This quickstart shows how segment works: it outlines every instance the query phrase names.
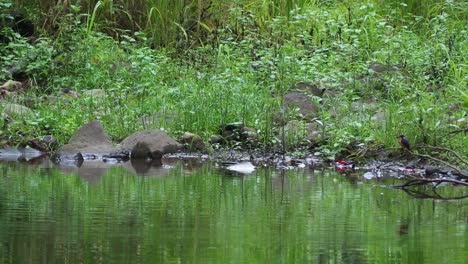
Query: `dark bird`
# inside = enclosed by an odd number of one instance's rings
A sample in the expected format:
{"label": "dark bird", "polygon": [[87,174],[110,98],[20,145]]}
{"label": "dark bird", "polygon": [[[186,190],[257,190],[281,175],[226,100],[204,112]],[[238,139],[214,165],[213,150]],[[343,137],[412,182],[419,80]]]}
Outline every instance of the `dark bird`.
{"label": "dark bird", "polygon": [[405,150],[410,150],[410,145],[408,141],[403,134],[402,134],[397,137],[399,141],[399,143],[402,149]]}

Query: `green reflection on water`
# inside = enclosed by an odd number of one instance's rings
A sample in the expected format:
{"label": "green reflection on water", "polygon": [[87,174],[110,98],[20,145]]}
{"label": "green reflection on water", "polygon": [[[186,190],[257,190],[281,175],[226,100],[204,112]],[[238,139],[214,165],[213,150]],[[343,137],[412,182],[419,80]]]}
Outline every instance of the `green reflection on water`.
{"label": "green reflection on water", "polygon": [[[270,169],[258,169],[253,175],[240,177],[228,176],[210,164],[193,169],[181,164],[171,169],[159,168],[155,176],[136,176],[123,167],[114,167],[107,170],[88,170],[83,177],[73,174],[65,174],[56,168],[30,167],[16,164],[0,164],[0,259],[2,263],[279,263],[464,263],[468,258],[467,202],[463,201],[437,202],[412,198],[402,191],[382,187],[383,182],[369,181],[352,183],[341,175],[328,172],[305,170],[278,171]],[[466,190],[459,188],[443,187],[438,190],[441,194],[460,195]]]}

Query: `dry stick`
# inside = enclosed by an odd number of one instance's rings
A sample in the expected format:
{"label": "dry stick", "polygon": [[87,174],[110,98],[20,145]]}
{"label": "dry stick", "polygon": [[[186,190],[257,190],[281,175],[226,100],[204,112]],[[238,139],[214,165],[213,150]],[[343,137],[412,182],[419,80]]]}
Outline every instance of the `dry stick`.
{"label": "dry stick", "polygon": [[468,128],[464,128],[466,129],[462,129],[449,132],[449,134],[460,133],[462,132],[467,133],[468,132]]}
{"label": "dry stick", "polygon": [[446,165],[447,166],[457,171],[460,175],[464,177],[468,177],[468,175],[464,173],[457,167],[445,161],[435,158],[431,156],[422,154],[418,154],[410,152],[413,155],[425,158],[431,159],[431,160],[439,162]]}
{"label": "dry stick", "polygon": [[396,187],[403,188],[418,185],[422,185],[428,183],[440,183],[445,182],[454,183],[466,186],[468,186],[468,182],[466,182],[450,179],[442,179],[438,178],[436,179],[418,179],[412,180],[400,186],[394,186]]}
{"label": "dry stick", "polygon": [[408,189],[404,187],[401,189],[411,196],[421,199],[430,199],[434,201],[451,201],[468,200],[468,195],[453,197],[448,198],[442,197],[438,194],[435,196],[424,193],[419,192],[412,189]]}
{"label": "dry stick", "polygon": [[427,148],[437,150],[441,150],[446,151],[451,153],[460,160],[463,164],[468,165],[468,162],[463,159],[458,153],[452,150],[447,148],[437,147],[426,145],[421,145],[423,146],[418,146],[418,148]]}

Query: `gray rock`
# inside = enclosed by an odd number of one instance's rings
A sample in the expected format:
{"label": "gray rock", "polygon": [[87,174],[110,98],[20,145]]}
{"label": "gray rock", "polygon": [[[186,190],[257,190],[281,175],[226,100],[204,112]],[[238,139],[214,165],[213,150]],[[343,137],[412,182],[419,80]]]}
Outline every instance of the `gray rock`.
{"label": "gray rock", "polygon": [[64,98],[69,98],[67,99],[74,98],[78,98],[80,95],[75,91],[68,88],[62,88],[60,93],[60,97],[63,99]]}
{"label": "gray rock", "polygon": [[9,149],[0,149],[0,160],[3,161],[15,161],[19,159],[22,155],[22,153],[20,150],[12,148],[7,148]]}
{"label": "gray rock", "polygon": [[306,123],[302,121],[292,120],[285,126],[286,140],[286,147],[293,147],[302,144],[306,143],[312,145],[314,145],[324,138],[323,131],[320,126],[316,123]]}
{"label": "gray rock", "polygon": [[251,162],[240,162],[242,163],[238,163],[227,166],[226,169],[230,171],[242,174],[250,174],[254,172],[256,168]]}
{"label": "gray rock", "polygon": [[84,125],[77,130],[72,136],[67,144],[63,146],[59,149],[58,153],[76,153],[80,152],[84,155],[100,155],[109,153],[114,151],[115,149],[110,138],[104,131],[102,126],[99,121],[96,120]]}
{"label": "gray rock", "polygon": [[42,138],[42,142],[43,142],[49,147],[50,147],[56,144],[57,143],[57,139],[52,135],[46,135]]}
{"label": "gray rock", "polygon": [[159,160],[161,159],[163,155],[162,151],[161,151],[157,149],[152,151],[149,146],[148,143],[144,142],[138,142],[131,150],[130,155],[130,159],[133,160],[139,159],[144,160]]}
{"label": "gray rock", "polygon": [[27,161],[35,159],[41,157],[45,155],[46,154],[38,150],[27,146],[27,147],[22,148],[18,148],[18,150],[23,154],[17,159],[23,161]]}
{"label": "gray rock", "polygon": [[372,63],[368,68],[371,72],[372,73],[381,73],[398,71],[400,70],[400,66],[390,66],[377,63]]}
{"label": "gray rock", "polygon": [[296,90],[300,92],[307,93],[311,94],[318,97],[322,97],[326,89],[322,88],[323,89],[318,88],[317,85],[305,82],[297,82],[295,86]]}
{"label": "gray rock", "polygon": [[220,135],[215,135],[217,134],[210,136],[209,141],[209,143],[214,145],[215,144],[225,144],[226,142],[224,138]]}
{"label": "gray rock", "polygon": [[258,137],[257,133],[255,129],[244,126],[242,122],[232,122],[234,123],[225,124],[220,127],[220,131],[221,137],[222,140],[233,141],[243,143],[249,143],[247,144],[257,143],[258,139]]}
{"label": "gray rock", "polygon": [[34,113],[30,108],[20,105],[14,104],[7,103],[9,104],[5,104],[2,112],[3,114],[8,116],[14,119],[17,118],[22,118],[31,117],[35,114]]}
{"label": "gray rock", "polygon": [[241,139],[246,143],[252,143],[256,144],[258,140],[258,136],[257,131],[253,128],[247,127],[243,127],[241,131]]}
{"label": "gray rock", "polygon": [[288,148],[296,146],[305,141],[306,135],[306,127],[304,121],[293,120],[288,122],[284,128],[285,137],[284,141],[286,141],[284,143]]}
{"label": "gray rock", "polygon": [[57,164],[64,168],[73,167],[79,167],[83,164],[84,160],[84,159],[83,155],[79,152],[75,153],[67,153],[61,152],[63,153],[55,153],[55,154],[51,156],[51,159],[54,164]]}
{"label": "gray rock", "polygon": [[83,96],[88,97],[90,97],[98,99],[102,99],[106,97],[106,94],[104,90],[100,89],[90,89],[92,90],[87,90],[83,92]]}
{"label": "gray rock", "polygon": [[200,136],[186,131],[182,137],[183,142],[186,144],[187,144],[189,150],[201,151],[205,151],[206,149],[206,144],[205,144]]}
{"label": "gray rock", "polygon": [[323,127],[314,122],[315,123],[307,123],[306,126],[306,138],[308,142],[308,143],[313,145],[317,143],[321,140],[324,140],[326,136],[326,135],[323,130]]}
{"label": "gray rock", "polygon": [[[283,95],[284,108],[285,114],[288,115],[296,111],[298,115],[299,119],[307,120],[311,120],[316,117],[319,109],[308,94],[300,92],[294,92]],[[283,116],[282,117],[280,113],[276,113],[275,120],[279,123],[285,124],[289,118],[288,116]]]}
{"label": "gray rock", "polygon": [[118,149],[116,149],[116,150],[108,154],[106,154],[102,155],[102,159],[104,162],[111,163],[117,163],[121,161],[128,161],[130,157],[130,153],[129,151],[125,151]]}
{"label": "gray rock", "polygon": [[378,109],[372,117],[371,116],[371,121],[379,125],[385,125],[386,121],[387,115],[382,109]]}
{"label": "gray rock", "polygon": [[56,105],[59,100],[59,98],[55,95],[50,95],[48,96],[47,96],[45,100],[49,105],[54,106]]}
{"label": "gray rock", "polygon": [[[141,153],[145,153],[146,146],[152,154],[157,154],[159,151],[163,154],[170,153],[174,153],[182,148],[181,144],[180,144],[170,137],[164,132],[157,129],[151,130],[145,130],[137,132],[129,136],[122,141],[120,145],[120,148],[125,151],[130,151],[134,150],[139,152],[138,154],[140,157]],[[133,149],[139,143],[141,143],[137,146],[142,148]]]}
{"label": "gray rock", "polygon": [[14,91],[21,90],[23,86],[21,82],[16,81],[12,80],[9,80],[3,84],[0,88],[2,90]]}

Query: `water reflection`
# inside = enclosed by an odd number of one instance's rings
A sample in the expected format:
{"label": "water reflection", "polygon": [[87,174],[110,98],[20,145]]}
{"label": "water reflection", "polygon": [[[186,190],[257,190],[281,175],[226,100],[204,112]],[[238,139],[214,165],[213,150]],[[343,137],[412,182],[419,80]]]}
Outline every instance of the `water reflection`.
{"label": "water reflection", "polygon": [[[384,182],[358,180],[358,184],[353,183],[345,176],[328,171],[302,169],[278,170],[270,168],[258,168],[250,175],[233,175],[212,163],[194,160],[165,160],[160,164],[141,164],[129,162],[115,165],[85,162],[79,166],[55,167],[48,161],[30,168],[19,164],[0,164],[2,175],[0,179],[0,262],[7,263],[86,263],[310,263],[464,263],[468,244],[467,211],[465,200],[440,203],[412,198],[400,190],[381,187]],[[459,189],[439,188],[441,195],[463,193]]]}

